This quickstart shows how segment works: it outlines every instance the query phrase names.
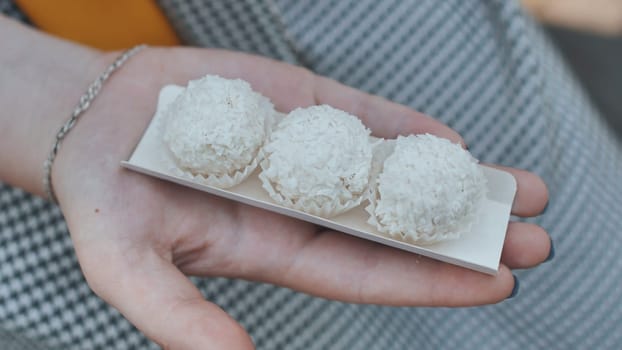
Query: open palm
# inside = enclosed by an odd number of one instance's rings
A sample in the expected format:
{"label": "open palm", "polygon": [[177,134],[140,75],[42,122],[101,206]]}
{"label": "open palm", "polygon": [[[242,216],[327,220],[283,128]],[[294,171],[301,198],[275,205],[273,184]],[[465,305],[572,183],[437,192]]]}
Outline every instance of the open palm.
{"label": "open palm", "polygon": [[[425,258],[265,211],[233,202],[122,169],[118,163],[128,157],[154,113],[158,92],[163,85],[173,83],[184,85],[188,80],[211,74],[244,79],[274,102],[278,110],[286,112],[296,107],[322,103],[329,104],[359,116],[377,137],[394,137],[398,134],[428,132],[460,142],[460,137],[450,129],[426,116],[378,97],[370,96],[299,68],[263,58],[224,51],[178,48],[174,49],[148,49],[130,60],[108,83],[91,107],[65,141],[54,169],[56,191],[69,226],[81,266],[90,285],[97,294],[116,307],[145,334],[165,348],[216,348],[235,349],[252,348],[250,338],[240,326],[217,306],[205,300],[185,275],[234,277],[277,284],[322,297],[350,302],[395,305],[450,306],[492,303],[505,299],[513,289],[514,280],[509,269],[532,267],[543,261],[549,252],[549,237],[540,227],[525,223],[510,223],[498,276],[493,277]],[[537,176],[520,170],[506,169],[514,174],[518,182],[518,192],[513,211],[515,215],[529,216],[538,214],[547,202],[546,188]],[[101,58],[102,65],[115,56],[108,55]]]}

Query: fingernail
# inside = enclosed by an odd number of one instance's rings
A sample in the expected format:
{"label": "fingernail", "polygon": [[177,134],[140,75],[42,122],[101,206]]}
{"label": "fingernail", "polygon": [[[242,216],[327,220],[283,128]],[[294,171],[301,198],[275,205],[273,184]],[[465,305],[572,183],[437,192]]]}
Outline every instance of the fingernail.
{"label": "fingernail", "polygon": [[544,262],[548,262],[552,260],[555,256],[555,250],[553,241],[551,238],[550,245],[550,251],[548,256]]}
{"label": "fingernail", "polygon": [[507,298],[508,299],[510,299],[514,297],[518,294],[520,284],[518,279],[515,274],[514,276],[513,274],[514,282],[514,286],[511,293]]}

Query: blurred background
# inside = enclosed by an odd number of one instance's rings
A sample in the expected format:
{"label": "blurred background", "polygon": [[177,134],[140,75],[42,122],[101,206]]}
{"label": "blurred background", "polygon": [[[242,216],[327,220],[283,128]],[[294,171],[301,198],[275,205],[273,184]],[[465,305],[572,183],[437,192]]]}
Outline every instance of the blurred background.
{"label": "blurred background", "polygon": [[[622,0],[513,0],[520,1],[527,12],[532,14],[544,27],[567,60],[596,106],[614,129],[622,136]],[[24,5],[33,4],[40,7],[54,8],[54,2],[45,0],[31,0],[27,1],[13,0],[0,0],[0,12],[10,13],[28,22],[28,15],[24,16],[14,3],[24,6],[23,11],[29,13]],[[157,33],[157,35],[167,37],[170,42],[160,44],[174,44],[174,33]],[[122,47],[131,45],[134,40],[128,31],[123,31],[123,26],[119,26],[122,33],[131,42]],[[94,7],[82,4],[74,7],[78,9]],[[62,0],[66,3],[76,0]],[[134,4],[142,1],[134,0]]]}
{"label": "blurred background", "polygon": [[615,130],[622,136],[622,0],[521,0],[525,9],[541,22],[566,59],[585,88],[596,106]]}

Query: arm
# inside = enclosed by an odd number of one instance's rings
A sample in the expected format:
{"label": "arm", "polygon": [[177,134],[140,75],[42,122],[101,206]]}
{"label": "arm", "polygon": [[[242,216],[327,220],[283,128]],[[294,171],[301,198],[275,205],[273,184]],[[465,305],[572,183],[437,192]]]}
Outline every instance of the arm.
{"label": "arm", "polygon": [[[353,89],[300,68],[264,58],[227,51],[183,48],[163,49],[154,48],[139,53],[108,81],[99,96],[67,137],[53,168],[54,186],[69,227],[80,263],[91,289],[118,309],[148,336],[167,348],[252,348],[252,344],[243,329],[221,309],[205,300],[185,275],[240,278],[276,284],[326,298],[350,302],[413,306],[454,306],[493,303],[506,299],[515,285],[510,269],[533,267],[547,258],[550,241],[545,231],[532,224],[510,223],[498,276],[488,276],[232,202],[121,169],[118,162],[127,158],[152,116],[160,87],[171,82],[179,84],[206,74],[243,78],[274,102],[278,110],[288,111],[295,107],[326,103],[359,116],[380,137],[394,137],[398,134],[428,132],[460,142],[460,136],[447,127],[411,109]],[[42,165],[56,133],[87,86],[117,54],[104,54],[54,39],[2,18],[0,22],[0,55],[1,69],[0,158],[2,165],[0,179],[41,194]],[[533,216],[541,211],[547,200],[546,187],[536,175],[510,168],[520,186],[513,210],[514,215]]]}

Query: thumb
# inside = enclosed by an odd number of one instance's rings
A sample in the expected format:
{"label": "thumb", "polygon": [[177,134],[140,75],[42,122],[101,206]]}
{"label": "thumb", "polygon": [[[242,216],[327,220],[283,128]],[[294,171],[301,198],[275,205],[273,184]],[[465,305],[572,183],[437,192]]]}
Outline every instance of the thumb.
{"label": "thumb", "polygon": [[100,296],[119,310],[125,317],[148,337],[165,349],[254,349],[251,339],[240,325],[218,306],[205,300],[200,292],[182,272],[173,264],[152,251],[148,251],[129,263],[126,254],[113,254],[114,258],[108,253],[106,261],[111,262],[102,266],[101,262],[95,266],[83,262],[83,268],[90,286]]}

